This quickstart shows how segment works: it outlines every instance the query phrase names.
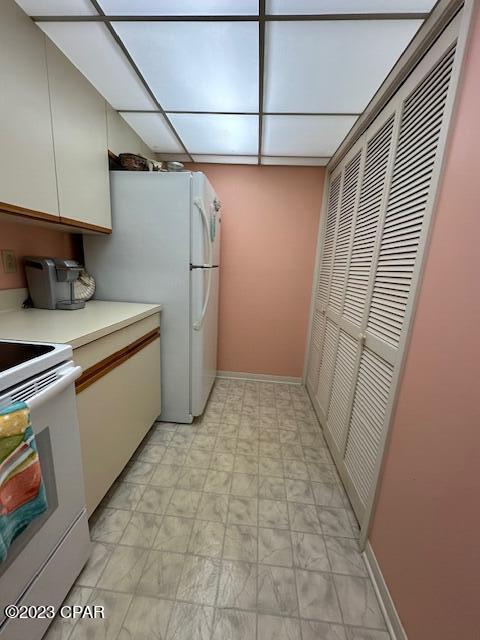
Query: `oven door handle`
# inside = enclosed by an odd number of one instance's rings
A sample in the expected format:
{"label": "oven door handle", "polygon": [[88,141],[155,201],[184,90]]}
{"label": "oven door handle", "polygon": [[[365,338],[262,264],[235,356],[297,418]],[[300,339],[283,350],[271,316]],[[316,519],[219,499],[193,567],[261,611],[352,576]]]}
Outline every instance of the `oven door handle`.
{"label": "oven door handle", "polygon": [[82,374],[82,367],[73,365],[59,372],[59,377],[55,382],[26,401],[26,404],[30,410],[36,409],[36,408],[67,388],[71,384]]}

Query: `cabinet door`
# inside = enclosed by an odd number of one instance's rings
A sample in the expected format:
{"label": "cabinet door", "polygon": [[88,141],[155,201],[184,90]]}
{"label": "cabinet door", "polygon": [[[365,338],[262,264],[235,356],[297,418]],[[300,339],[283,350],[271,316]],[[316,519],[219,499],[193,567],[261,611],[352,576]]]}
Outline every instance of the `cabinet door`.
{"label": "cabinet door", "polygon": [[60,216],[63,218],[106,228],[111,228],[111,218],[109,184],[105,101],[85,78],[67,59],[52,42],[47,39],[47,58],[52,116],[55,157],[57,173]]}
{"label": "cabinet door", "polygon": [[161,411],[161,404],[159,390],[161,385],[160,370],[160,339],[157,339],[97,380],[85,389],[77,394],[77,410],[78,414],[87,511],[90,516],[132,456]]}
{"label": "cabinet door", "polygon": [[1,142],[0,165],[0,202],[58,216],[58,205],[47,74],[45,50],[45,36],[14,3],[6,2],[2,4],[0,24],[0,75],[1,79],[0,102],[0,138]]}

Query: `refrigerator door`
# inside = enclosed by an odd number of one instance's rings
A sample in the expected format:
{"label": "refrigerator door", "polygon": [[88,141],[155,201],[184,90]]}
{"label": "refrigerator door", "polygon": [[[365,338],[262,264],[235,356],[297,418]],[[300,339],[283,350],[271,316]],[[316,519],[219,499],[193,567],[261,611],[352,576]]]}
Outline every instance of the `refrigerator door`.
{"label": "refrigerator door", "polygon": [[[191,412],[193,416],[202,415],[215,379],[217,368],[218,301],[219,281],[219,267],[213,268],[199,268],[191,270],[191,304],[192,318],[191,341]],[[199,322],[205,303],[209,288],[209,294],[203,321],[197,330],[193,327]]]}
{"label": "refrigerator door", "polygon": [[220,211],[219,206],[220,202],[211,184],[203,173],[193,172],[192,197],[191,251],[191,264],[195,266],[218,266],[220,262]]}

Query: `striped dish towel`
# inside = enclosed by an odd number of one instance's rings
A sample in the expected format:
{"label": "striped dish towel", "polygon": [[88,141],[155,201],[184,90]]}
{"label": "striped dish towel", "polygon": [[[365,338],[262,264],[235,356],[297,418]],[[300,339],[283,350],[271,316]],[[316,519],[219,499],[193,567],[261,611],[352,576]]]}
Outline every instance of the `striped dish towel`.
{"label": "striped dish towel", "polygon": [[5,560],[10,546],[14,539],[37,517],[48,509],[44,485],[33,431],[31,425],[29,406],[22,402],[18,402],[0,411],[0,563]]}

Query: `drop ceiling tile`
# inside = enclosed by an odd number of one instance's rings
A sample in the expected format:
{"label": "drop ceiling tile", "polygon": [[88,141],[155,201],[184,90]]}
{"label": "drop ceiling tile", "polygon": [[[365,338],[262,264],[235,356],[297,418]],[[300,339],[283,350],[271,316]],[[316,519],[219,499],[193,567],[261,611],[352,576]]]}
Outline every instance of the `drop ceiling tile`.
{"label": "drop ceiling tile", "polygon": [[332,156],[345,136],[353,125],[357,118],[353,116],[274,116],[264,116],[262,150],[262,154],[266,156],[298,156],[328,157]]}
{"label": "drop ceiling tile", "polygon": [[318,0],[267,0],[266,10],[268,14],[309,14],[342,13],[372,13],[413,12],[429,12],[435,4],[437,0]]}
{"label": "drop ceiling tile", "polygon": [[114,22],[113,26],[126,46],[163,108],[167,110],[202,111],[237,111],[254,112],[258,110],[258,23],[252,22]]}
{"label": "drop ceiling tile", "polygon": [[100,4],[106,15],[225,15],[253,15],[258,14],[258,0],[136,0],[100,0]]}
{"label": "drop ceiling tile", "polygon": [[253,155],[257,154],[258,138],[258,117],[254,115],[226,115],[170,114],[169,118],[191,154],[220,155]]}
{"label": "drop ceiling tile", "polygon": [[68,3],[64,0],[16,0],[17,4],[29,15],[41,16],[64,15],[96,15],[97,13],[90,0],[68,0]]}
{"label": "drop ceiling tile", "polygon": [[119,112],[124,119],[137,133],[148,146],[155,152],[176,153],[182,153],[183,149],[162,115],[158,113],[131,113]]}
{"label": "drop ceiling tile", "polygon": [[266,28],[265,88],[264,108],[269,112],[312,112],[361,113],[423,22],[416,20],[367,20],[363,21],[322,21],[268,22]]}
{"label": "drop ceiling tile", "polygon": [[148,94],[129,62],[105,26],[100,23],[68,22],[41,22],[37,24],[114,108],[127,110],[132,109],[155,109],[155,104]]}
{"label": "drop ceiling tile", "polygon": [[235,156],[213,155],[193,155],[193,161],[200,163],[209,163],[232,164],[257,164],[258,159],[257,156]]}
{"label": "drop ceiling tile", "polygon": [[326,166],[330,158],[300,157],[295,157],[265,156],[261,156],[261,165],[277,165],[300,166]]}

